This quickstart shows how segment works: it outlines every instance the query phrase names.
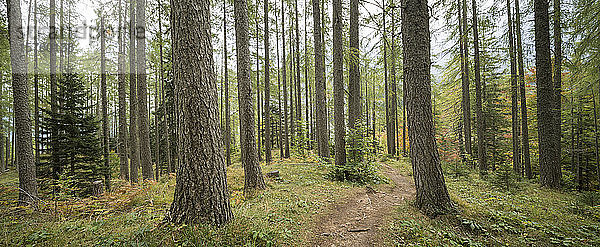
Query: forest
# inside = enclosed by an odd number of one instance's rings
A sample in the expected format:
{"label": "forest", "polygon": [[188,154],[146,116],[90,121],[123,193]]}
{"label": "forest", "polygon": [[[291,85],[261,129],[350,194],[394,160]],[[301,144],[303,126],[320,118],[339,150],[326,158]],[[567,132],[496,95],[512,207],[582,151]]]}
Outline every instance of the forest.
{"label": "forest", "polygon": [[0,2],[0,246],[600,246],[600,39],[600,0],[108,0],[8,0]]}

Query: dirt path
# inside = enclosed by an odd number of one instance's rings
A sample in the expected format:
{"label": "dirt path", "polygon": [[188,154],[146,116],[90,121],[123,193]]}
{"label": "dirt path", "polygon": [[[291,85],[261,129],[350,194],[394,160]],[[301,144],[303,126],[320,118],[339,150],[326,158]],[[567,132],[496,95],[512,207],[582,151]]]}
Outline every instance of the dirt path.
{"label": "dirt path", "polygon": [[400,175],[392,168],[386,164],[382,164],[382,172],[390,181],[389,185],[380,186],[377,191],[369,187],[357,189],[355,193],[348,197],[336,203],[324,214],[318,218],[313,232],[313,236],[309,243],[312,246],[321,246],[325,247],[338,246],[382,246],[384,243],[384,234],[383,230],[395,206],[399,205],[405,200],[413,198],[415,193],[414,186],[412,178]]}

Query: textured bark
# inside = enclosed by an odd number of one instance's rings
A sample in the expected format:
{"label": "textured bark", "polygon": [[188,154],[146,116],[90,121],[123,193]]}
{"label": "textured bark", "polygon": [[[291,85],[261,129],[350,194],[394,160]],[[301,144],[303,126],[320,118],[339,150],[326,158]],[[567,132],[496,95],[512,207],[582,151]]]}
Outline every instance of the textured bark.
{"label": "textured bark", "polygon": [[597,105],[595,95],[592,89],[592,94],[594,117],[594,135],[595,147],[594,145],[595,151],[595,156],[597,177],[597,181],[600,182],[600,160],[599,139],[599,131],[598,124],[597,109]]}
{"label": "textured bark", "polygon": [[135,39],[136,35],[135,22],[135,0],[130,0],[130,4],[129,8],[130,12],[129,33],[130,37],[129,42],[129,64],[130,70],[129,74],[130,92],[130,114],[129,133],[130,137],[129,141],[130,161],[130,180],[133,184],[138,182],[138,171],[140,164],[139,142],[138,135],[138,108],[137,91],[136,76]]}
{"label": "textured bark", "polygon": [[404,80],[407,86],[407,98],[408,132],[411,145],[410,154],[416,189],[416,205],[427,215],[434,217],[438,215],[448,213],[453,207],[445,184],[440,162],[438,150],[436,145],[433,124],[433,118],[431,98],[431,85],[430,70],[431,66],[430,53],[429,13],[426,0],[404,0],[402,14],[402,30],[404,57]]}
{"label": "textured bark", "polygon": [[481,174],[486,173],[488,169],[485,142],[486,144],[485,127],[485,123],[483,109],[483,92],[481,79],[480,64],[478,24],[477,9],[477,0],[472,1],[473,20],[474,54],[474,67],[476,90],[476,109],[477,125],[478,157],[479,167]]}
{"label": "textured bark", "polygon": [[[279,66],[281,61],[280,58],[280,54],[279,33],[279,29],[278,18],[275,18],[276,34],[276,43],[277,63],[276,63],[278,67],[277,72],[277,88],[278,86],[277,94],[278,100],[279,118],[277,122],[278,124],[277,130],[278,132],[278,139],[279,155],[280,159],[283,158],[284,151],[283,142],[283,116],[284,112],[282,111],[283,107],[282,102],[282,92],[281,77],[280,70]],[[277,13],[276,11],[276,16],[278,16]]]}
{"label": "textured bark", "polygon": [[345,91],[344,87],[343,70],[343,51],[342,28],[342,5],[341,0],[333,0],[333,74],[334,80],[333,84],[334,88],[334,110],[335,132],[335,165],[344,165],[346,162],[345,131],[344,106],[344,96]]}
{"label": "textured bark", "polygon": [[120,165],[120,178],[124,180],[129,180],[129,173],[127,149],[127,123],[126,116],[127,112],[126,97],[126,89],[125,66],[125,58],[123,42],[122,7],[122,0],[119,0],[119,8],[118,13],[119,17],[118,46],[118,106],[119,104],[118,112],[119,116],[118,137],[119,139],[118,146]]}
{"label": "textured bark", "polygon": [[308,50],[307,23],[308,13],[307,15],[308,9],[307,0],[304,0],[304,61],[304,74],[305,92],[304,90],[305,96],[305,114],[307,133],[307,145],[306,143],[308,149],[312,149],[312,145],[314,138],[313,134],[314,130],[313,125],[314,127],[314,119],[311,112],[312,108],[310,104],[311,100],[309,97],[311,88],[309,84],[308,67],[309,67]]}
{"label": "textured bark", "polygon": [[256,62],[256,79],[257,109],[257,145],[258,149],[257,151],[259,164],[262,160],[262,152],[261,147],[262,149],[261,126],[261,122],[262,116],[261,118],[262,110],[261,112],[262,105],[260,85],[260,65],[259,50],[260,52],[259,41],[260,37],[259,30],[259,10],[258,6],[259,4],[258,0],[257,0],[255,6],[255,10],[256,18],[254,19],[255,23],[255,27],[256,35],[255,39],[256,43],[256,52],[255,56]]}
{"label": "textured bark", "polygon": [[542,186],[553,188],[559,188],[561,184],[561,173],[560,154],[554,139],[560,135],[555,125],[554,102],[556,99],[555,88],[552,79],[552,70],[550,48],[549,19],[548,10],[548,2],[544,0],[534,0],[535,20],[536,74],[538,114],[539,142],[540,182]]}
{"label": "textured bark", "polygon": [[228,55],[227,42],[228,38],[227,33],[227,13],[226,15],[227,0],[223,0],[223,7],[224,11],[223,13],[224,17],[223,21],[224,29],[223,35],[224,39],[224,83],[225,117],[225,134],[224,132],[225,148],[226,162],[227,166],[231,166],[231,127],[230,104],[230,98],[229,94],[230,86],[229,88],[228,65]]}
{"label": "textured bark", "polygon": [[362,97],[360,77],[360,58],[359,35],[359,0],[350,0],[350,15],[349,38],[350,51],[349,70],[349,85],[348,89],[349,93],[348,102],[348,129],[355,129],[357,124],[362,119]]}
{"label": "textured bark", "polygon": [[[296,97],[295,101],[296,105],[296,121],[300,124],[302,120],[301,96],[300,73],[300,51],[299,26],[298,21],[299,23],[298,6],[298,0],[294,0],[295,16],[295,56],[295,85],[296,87],[295,92]],[[302,126],[298,125],[299,134],[303,133],[303,130],[301,130]]]}
{"label": "textured bark", "polygon": [[[390,50],[391,54],[391,58],[389,70],[389,80],[388,78],[389,86],[389,117],[387,125],[387,131],[388,145],[391,150],[390,155],[396,155],[397,153],[397,115],[397,110],[398,106],[397,101],[397,93],[396,70],[396,47],[395,45],[396,41],[395,34],[396,30],[395,25],[395,18],[392,7],[391,22],[391,46]],[[394,0],[392,0],[391,6],[394,6]]]}
{"label": "textured bark", "polygon": [[221,226],[232,220],[233,216],[229,202],[229,197],[225,167],[225,161],[222,150],[223,144],[219,124],[216,78],[214,74],[210,28],[210,2],[206,1],[182,0],[172,0],[171,4],[173,20],[172,27],[174,80],[177,84],[177,95],[182,112],[181,121],[182,132],[180,136],[183,143],[181,157],[182,161],[178,169],[174,199],[167,217],[169,221],[179,224],[203,223]]}
{"label": "textured bark", "polygon": [[154,175],[153,172],[151,151],[150,150],[149,128],[148,119],[148,109],[147,88],[146,73],[145,40],[146,36],[145,5],[146,0],[137,0],[136,29],[136,34],[137,42],[136,46],[137,66],[137,75],[138,117],[139,139],[140,165],[141,165],[143,178],[152,180]]}
{"label": "textured bark", "polygon": [[327,115],[326,94],[325,69],[325,62],[323,42],[322,38],[321,19],[321,0],[312,0],[313,14],[313,26],[315,57],[315,90],[316,122],[316,133],[318,149],[318,153],[320,157],[330,157],[329,148],[329,136]]}
{"label": "textured bark", "polygon": [[[50,92],[51,112],[56,115],[57,112],[57,86],[56,63],[57,57],[56,53],[57,45],[56,40],[57,36],[56,29],[56,4],[55,0],[50,0],[50,13],[49,27],[50,25],[49,34],[49,50],[50,56],[49,60],[50,74]],[[58,179],[60,170],[60,167],[55,165],[52,169],[52,175],[54,179]],[[51,136],[59,134],[53,131],[50,134]]]}
{"label": "textured bark", "polygon": [[510,0],[507,1],[508,30],[509,53],[510,59],[510,70],[511,74],[510,78],[511,84],[511,101],[512,131],[512,135],[513,153],[512,157],[513,167],[514,172],[519,176],[522,176],[522,168],[520,163],[521,159],[520,152],[520,142],[519,138],[520,134],[519,118],[518,117],[519,114],[518,97],[517,70],[516,69],[516,55],[514,41],[514,32],[512,19],[511,8]]}
{"label": "textured bark", "polygon": [[386,132],[387,150],[388,154],[393,154],[394,152],[392,148],[394,146],[389,143],[395,143],[393,139],[395,128],[390,128],[390,118],[391,120],[390,111],[390,98],[388,74],[388,67],[387,44],[387,31],[386,27],[387,11],[386,13],[387,0],[383,0],[383,5],[384,7],[382,11],[383,26],[383,30],[382,34],[383,38],[383,42],[382,42],[384,57],[383,55],[384,69],[384,76],[385,98],[385,120]]}
{"label": "textured bark", "polygon": [[[560,159],[562,153],[561,146],[562,132],[561,128],[562,122],[561,112],[562,108],[562,62],[563,58],[562,45],[561,11],[561,0],[553,0],[554,4],[554,16],[553,20],[554,36],[554,53],[555,57],[554,64],[554,75],[553,80],[555,97],[553,110],[554,116],[554,120],[555,136],[553,139],[555,147],[554,146],[555,150],[558,154],[558,158]],[[558,161],[560,164],[560,160]]]}
{"label": "textured bark", "polygon": [[281,11],[282,43],[282,47],[283,57],[281,66],[283,71],[282,73],[283,91],[283,100],[284,98],[283,107],[283,123],[284,127],[283,131],[284,141],[284,147],[285,145],[284,151],[283,158],[290,158],[290,148],[289,131],[290,121],[291,116],[288,112],[288,95],[287,84],[286,71],[287,65],[286,61],[287,61],[285,45],[285,9],[284,0],[281,0]]}
{"label": "textured bark", "polygon": [[16,158],[19,177],[19,205],[27,205],[33,203],[37,198],[37,189],[36,172],[33,151],[31,125],[31,120],[29,106],[29,87],[27,77],[26,57],[25,56],[20,1],[16,0],[8,0],[7,4],[10,54],[10,59],[12,74],[13,102],[15,125],[15,133],[18,138],[15,147]]}
{"label": "textured bark", "polygon": [[105,56],[106,50],[106,31],[104,28],[104,14],[105,13],[101,12],[100,30],[101,42],[101,47],[100,51],[101,55],[101,86],[102,122],[102,140],[103,156],[105,182],[106,191],[110,191],[110,178],[109,155],[109,147],[108,110],[108,106],[106,74],[106,60]]}
{"label": "textured bark", "polygon": [[462,25],[460,35],[461,33],[462,47],[461,45],[462,53],[461,51],[462,68],[461,66],[462,74],[462,98],[463,122],[463,127],[465,142],[465,154],[472,155],[471,130],[471,115],[470,92],[470,85],[468,53],[468,45],[467,36],[468,32],[467,25],[467,7],[466,0],[458,0],[462,2]]}
{"label": "textured bark", "polygon": [[[37,0],[35,0],[34,3],[34,65],[34,121],[35,121],[34,125],[35,157],[35,161],[37,165],[40,161],[40,141],[39,110],[39,78],[38,55],[38,18],[37,20],[38,12],[37,14],[38,9]],[[3,143],[2,138],[0,138],[0,143]],[[0,148],[0,152],[2,152],[3,148]]]}
{"label": "textured bark", "polygon": [[237,62],[238,90],[238,96],[240,112],[240,135],[241,159],[245,174],[245,185],[244,187],[245,193],[250,193],[254,190],[265,189],[265,184],[261,169],[258,160],[258,155],[256,147],[256,138],[254,125],[255,121],[255,117],[252,99],[252,87],[250,77],[250,64],[248,10],[247,1],[243,0],[235,0],[234,4]]}
{"label": "textured bark", "polygon": [[270,94],[270,61],[269,26],[269,4],[268,0],[264,0],[264,5],[263,3],[264,11],[264,47],[265,52],[264,57],[265,61],[264,70],[264,89],[265,93],[264,98],[264,122],[265,156],[265,160],[268,165],[271,161],[272,157],[271,152],[271,129]]}
{"label": "textured bark", "polygon": [[533,176],[531,166],[530,156],[528,124],[528,120],[526,98],[526,94],[524,64],[523,52],[520,8],[519,0],[515,0],[516,31],[517,59],[518,72],[519,76],[518,78],[519,82],[521,106],[521,129],[522,139],[521,137],[523,157],[522,164],[524,170],[525,176],[530,180]]}

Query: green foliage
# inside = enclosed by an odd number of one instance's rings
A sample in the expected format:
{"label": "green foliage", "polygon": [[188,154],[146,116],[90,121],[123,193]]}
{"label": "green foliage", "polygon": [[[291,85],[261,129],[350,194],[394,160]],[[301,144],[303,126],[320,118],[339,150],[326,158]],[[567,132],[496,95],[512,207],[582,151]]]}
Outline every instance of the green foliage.
{"label": "green foliage", "polygon": [[518,187],[518,176],[514,174],[513,168],[509,165],[511,164],[504,163],[497,165],[496,171],[493,172],[489,178],[490,183],[496,188],[502,190],[509,191]]}
{"label": "green foliage", "polygon": [[46,185],[58,182],[72,189],[73,194],[80,196],[86,196],[92,194],[92,184],[96,181],[101,181],[104,174],[108,172],[108,168],[102,166],[101,160],[102,154],[98,131],[98,123],[91,113],[92,106],[86,106],[87,95],[80,75],[72,73],[65,73],[59,79],[58,84],[57,102],[54,106],[57,110],[57,113],[47,109],[43,112],[47,115],[43,120],[44,131],[51,136],[43,141],[43,145],[48,145],[48,158],[38,165],[38,173],[41,178],[45,178]]}
{"label": "green foliage", "polygon": [[357,121],[357,125],[355,129],[350,129],[346,137],[346,143],[347,159],[345,164],[334,164],[331,168],[327,176],[330,179],[337,181],[346,181],[361,184],[380,183],[384,181],[377,173],[377,170],[370,157],[366,157],[366,151],[369,150],[370,142],[368,137],[365,137],[366,127],[362,121]]}

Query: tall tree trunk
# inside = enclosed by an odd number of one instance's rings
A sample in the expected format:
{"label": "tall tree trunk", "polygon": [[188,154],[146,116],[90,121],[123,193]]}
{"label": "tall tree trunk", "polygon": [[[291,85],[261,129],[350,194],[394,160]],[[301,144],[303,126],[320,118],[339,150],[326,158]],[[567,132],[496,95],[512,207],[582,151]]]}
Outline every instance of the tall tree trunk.
{"label": "tall tree trunk", "polygon": [[334,110],[335,132],[335,164],[339,166],[346,163],[345,133],[344,104],[345,106],[344,99],[345,94],[343,74],[343,57],[342,18],[342,5],[341,0],[333,0],[333,56],[334,98]]}
{"label": "tall tree trunk", "polygon": [[265,188],[265,184],[261,169],[258,160],[258,155],[256,147],[256,138],[254,124],[254,113],[252,95],[252,87],[250,77],[250,64],[248,10],[247,0],[234,0],[234,7],[235,19],[237,64],[238,86],[238,94],[240,113],[240,135],[241,159],[245,174],[245,185],[244,187],[245,193],[251,193],[255,190],[260,190]]}
{"label": "tall tree trunk", "polygon": [[348,106],[348,129],[355,129],[361,120],[362,116],[362,97],[360,77],[360,58],[359,35],[359,8],[358,10],[359,0],[350,0],[350,15],[349,38],[350,59],[349,60],[349,84],[348,89],[349,93]]}
{"label": "tall tree trunk", "polygon": [[224,80],[225,110],[225,135],[224,133],[225,140],[225,146],[226,162],[227,166],[231,166],[231,127],[230,104],[230,98],[229,94],[230,86],[229,88],[228,65],[228,55],[227,42],[228,38],[227,33],[227,13],[226,9],[227,5],[227,0],[223,0],[223,25],[224,30],[223,34],[224,40]]}
{"label": "tall tree trunk", "polygon": [[173,20],[172,25],[174,80],[177,84],[177,92],[182,113],[181,124],[184,134],[180,134],[183,149],[181,155],[183,160],[178,168],[174,198],[172,205],[167,216],[168,220],[177,224],[185,224],[202,223],[220,226],[225,224],[234,218],[230,207],[225,164],[222,149],[223,144],[219,124],[216,78],[214,73],[213,48],[211,43],[210,24],[210,1],[172,0],[171,4]]}
{"label": "tall tree trunk", "polygon": [[594,145],[595,151],[595,156],[597,172],[597,180],[600,184],[600,160],[599,139],[599,130],[598,125],[597,108],[596,104],[597,106],[595,95],[592,88],[592,95],[594,115],[594,126],[595,132],[594,130],[595,147]]}
{"label": "tall tree trunk", "polygon": [[404,80],[407,84],[407,98],[408,132],[411,145],[410,154],[416,188],[416,206],[427,215],[432,216],[448,213],[453,207],[445,184],[434,134],[432,106],[431,102],[430,49],[429,10],[426,0],[404,0],[402,14],[402,30],[404,58]]}
{"label": "tall tree trunk", "polygon": [[477,0],[472,1],[473,20],[474,54],[474,67],[476,90],[476,106],[477,124],[478,158],[480,173],[485,174],[488,169],[487,163],[487,159],[485,147],[485,142],[486,138],[485,133],[485,120],[483,110],[483,99],[482,101],[483,94],[481,78],[480,65],[479,37],[478,28],[477,5]]}
{"label": "tall tree trunk", "polygon": [[290,156],[290,151],[289,128],[291,119],[291,115],[288,114],[288,100],[287,81],[286,74],[287,62],[285,42],[285,9],[284,0],[281,0],[281,11],[282,43],[282,47],[283,57],[281,66],[283,71],[282,73],[283,91],[283,97],[284,101],[283,108],[284,136],[284,147],[285,145],[283,157],[288,159]]}
{"label": "tall tree trunk", "polygon": [[316,131],[317,135],[318,153],[320,157],[330,157],[329,148],[329,136],[327,115],[326,94],[325,67],[324,47],[323,46],[321,23],[321,0],[312,0],[313,13],[314,37],[315,61],[315,88],[316,122],[317,126]]}
{"label": "tall tree trunk", "polygon": [[110,177],[109,154],[109,145],[108,112],[108,102],[107,91],[106,72],[105,43],[106,43],[105,39],[106,31],[104,28],[104,13],[103,11],[100,13],[101,17],[100,24],[101,52],[101,85],[102,115],[102,140],[104,169],[105,183],[106,191],[110,191]]}
{"label": "tall tree trunk", "polygon": [[581,192],[583,188],[583,172],[582,161],[583,157],[582,136],[583,132],[582,127],[582,107],[581,96],[579,99],[579,106],[577,120],[577,152],[576,150],[577,156],[577,164],[576,181],[577,183],[576,188],[578,192]]}
{"label": "tall tree trunk", "polygon": [[258,6],[259,4],[259,0],[256,0],[255,5],[255,15],[256,13],[255,23],[256,39],[255,37],[256,45],[256,83],[257,105],[257,129],[258,161],[262,161],[262,152],[261,148],[262,144],[261,132],[261,118],[262,120],[261,113],[262,113],[261,108],[262,102],[261,98],[260,85],[260,62],[259,53],[260,49],[259,44],[260,35],[259,30],[259,10]]}
{"label": "tall tree trunk", "polygon": [[[281,94],[282,96],[282,90],[280,70],[278,67],[277,73],[278,89],[277,93],[278,101],[278,109],[279,113],[278,126],[278,139],[279,155],[280,159],[283,158],[284,151],[283,136],[283,116],[285,113],[283,110],[282,99]],[[277,57],[277,65],[279,68],[281,62],[280,55],[279,31],[278,18],[275,18],[276,26],[276,41],[277,49],[276,47]],[[277,17],[277,10],[276,15]]]}
{"label": "tall tree trunk", "polygon": [[126,89],[125,66],[125,58],[123,40],[123,27],[122,4],[122,0],[119,0],[119,8],[118,12],[119,18],[118,45],[118,104],[119,106],[118,111],[119,121],[118,132],[119,130],[118,137],[119,138],[118,145],[120,165],[120,178],[124,180],[129,180],[129,173],[127,149],[127,123],[126,116],[127,112],[126,97]]}
{"label": "tall tree trunk", "polygon": [[518,101],[518,88],[517,79],[516,62],[514,42],[514,33],[511,10],[510,0],[507,0],[507,4],[508,26],[509,26],[508,33],[509,50],[510,60],[510,68],[511,74],[510,78],[511,84],[511,99],[512,107],[511,105],[512,125],[512,133],[513,155],[512,159],[514,172],[519,176],[522,176],[522,168],[520,163],[521,159],[520,150],[520,139],[519,141],[520,130],[518,114],[519,110]]}
{"label": "tall tree trunk", "polygon": [[389,89],[390,94],[388,99],[390,107],[389,111],[390,111],[387,131],[388,139],[388,145],[391,149],[390,155],[396,155],[397,153],[396,140],[398,136],[397,128],[398,104],[398,97],[396,79],[396,39],[395,35],[396,31],[396,21],[393,10],[395,6],[394,0],[392,0],[391,9],[392,7],[392,23],[391,30],[392,34],[391,43],[391,59],[390,78],[387,80],[390,82]]}
{"label": "tall tree trunk", "polygon": [[385,120],[387,148],[388,154],[393,154],[394,152],[392,148],[395,143],[393,138],[394,136],[393,131],[394,133],[395,128],[390,128],[390,122],[391,118],[390,111],[391,106],[390,105],[390,99],[391,97],[389,88],[388,71],[387,41],[386,18],[387,20],[387,0],[383,0],[383,8],[382,12],[383,26],[383,30],[382,34],[383,38],[383,51],[384,55],[383,59],[384,65],[384,74],[385,96],[385,104],[386,116]]}
{"label": "tall tree trunk", "polygon": [[129,142],[130,160],[130,179],[131,183],[138,183],[138,171],[140,164],[140,149],[138,134],[138,104],[136,76],[135,37],[136,39],[135,16],[135,0],[130,0],[130,19],[129,28],[130,32],[129,47],[129,64],[130,70],[129,74],[130,92],[130,121],[129,130],[130,138]]}
{"label": "tall tree trunk", "polygon": [[[58,110],[57,107],[57,86],[56,63],[57,57],[56,52],[57,46],[56,37],[57,39],[56,26],[56,5],[55,0],[50,0],[50,14],[49,27],[50,25],[49,34],[49,50],[50,56],[49,60],[50,74],[50,91],[51,113],[56,114]],[[57,180],[59,176],[60,168],[56,164],[52,168],[52,177]],[[52,131],[49,136],[56,136],[58,133]]]}
{"label": "tall tree trunk", "polygon": [[[35,146],[35,161],[38,165],[40,161],[40,152],[41,147],[40,143],[39,108],[39,78],[38,55],[38,18],[37,20],[38,12],[37,14],[38,9],[37,0],[35,0],[34,3],[34,65],[34,116],[35,126],[34,128],[35,132],[34,136]],[[1,144],[3,139],[0,136],[0,142]],[[0,152],[2,152],[3,148],[0,148]]]}
{"label": "tall tree trunk", "polygon": [[294,4],[295,12],[295,54],[295,79],[296,91],[295,89],[296,97],[295,101],[296,105],[296,121],[298,122],[298,126],[299,134],[303,135],[303,131],[302,128],[305,127],[300,125],[302,120],[301,96],[300,73],[300,50],[299,27],[298,0],[295,0]]}
{"label": "tall tree trunk", "polygon": [[515,0],[516,31],[517,59],[517,63],[519,75],[520,90],[521,108],[521,129],[522,139],[521,137],[523,156],[522,165],[524,170],[525,176],[530,180],[533,176],[531,167],[530,154],[529,142],[528,123],[528,118],[527,111],[525,79],[523,51],[521,25],[521,20],[520,7],[519,0]]}
{"label": "tall tree trunk", "polygon": [[153,175],[152,158],[150,148],[148,117],[147,83],[146,78],[145,36],[146,32],[145,4],[146,0],[137,0],[136,32],[137,42],[136,46],[137,64],[138,116],[139,114],[138,122],[139,132],[140,162],[142,170],[143,179],[153,180]]}
{"label": "tall tree trunk", "polygon": [[37,191],[36,170],[34,161],[29,104],[29,87],[27,77],[26,59],[24,49],[23,31],[21,15],[21,8],[20,1],[16,0],[8,0],[7,4],[10,53],[10,59],[12,74],[13,102],[16,135],[18,136],[16,146],[15,145],[17,158],[16,158],[19,177],[19,205],[28,205],[37,200]]}
{"label": "tall tree trunk", "polygon": [[552,70],[550,50],[549,18],[548,11],[548,1],[544,0],[534,0],[535,20],[535,27],[536,75],[538,114],[540,171],[540,180],[542,187],[559,188],[561,184],[561,173],[560,154],[558,148],[554,139],[558,137],[560,133],[555,125],[554,102],[556,99],[555,87],[552,80]]}
{"label": "tall tree trunk", "polygon": [[465,153],[468,155],[472,155],[471,132],[471,116],[470,93],[470,85],[468,53],[468,43],[467,36],[468,32],[467,25],[467,7],[466,0],[458,0],[462,2],[462,19],[461,36],[462,44],[461,48],[462,50],[461,54],[462,66],[462,98],[463,122],[463,127],[465,142]]}
{"label": "tall tree trunk", "polygon": [[561,0],[553,0],[554,4],[554,17],[553,21],[554,33],[554,53],[555,57],[554,64],[554,75],[553,79],[555,98],[553,102],[554,106],[553,113],[554,113],[555,135],[556,135],[553,139],[555,147],[555,152],[557,152],[559,160],[558,161],[560,166],[560,160],[562,151],[561,149],[562,129],[561,131],[562,119],[561,115],[562,105],[562,88],[561,90],[562,82],[562,40],[561,17]]}
{"label": "tall tree trunk", "polygon": [[264,0],[264,5],[263,3],[264,11],[264,49],[265,52],[264,57],[265,61],[264,70],[264,86],[265,90],[264,101],[264,126],[265,134],[264,132],[265,146],[265,160],[267,164],[270,164],[272,158],[271,153],[271,127],[270,94],[270,61],[269,26],[269,4],[268,0]]}

